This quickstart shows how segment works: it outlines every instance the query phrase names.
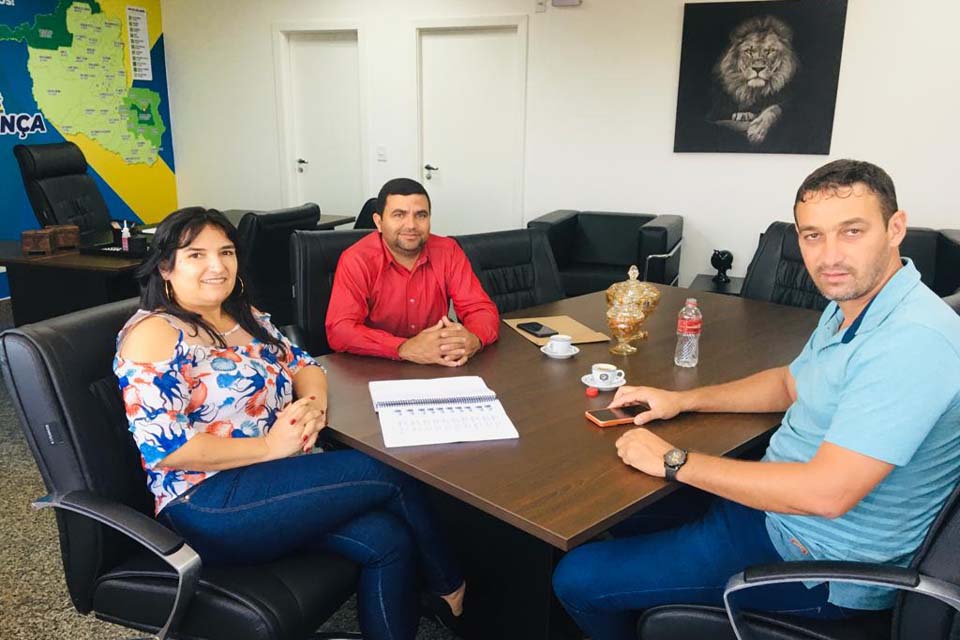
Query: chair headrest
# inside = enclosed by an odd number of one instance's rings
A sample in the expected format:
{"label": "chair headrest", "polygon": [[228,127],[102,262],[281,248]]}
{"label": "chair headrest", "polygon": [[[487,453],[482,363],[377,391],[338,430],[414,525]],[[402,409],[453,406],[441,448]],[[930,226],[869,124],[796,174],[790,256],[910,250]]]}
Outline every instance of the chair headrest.
{"label": "chair headrest", "polygon": [[83,153],[77,145],[71,142],[29,145],[18,145],[14,147],[14,152],[25,178],[41,179],[66,175],[85,174],[88,166]]}

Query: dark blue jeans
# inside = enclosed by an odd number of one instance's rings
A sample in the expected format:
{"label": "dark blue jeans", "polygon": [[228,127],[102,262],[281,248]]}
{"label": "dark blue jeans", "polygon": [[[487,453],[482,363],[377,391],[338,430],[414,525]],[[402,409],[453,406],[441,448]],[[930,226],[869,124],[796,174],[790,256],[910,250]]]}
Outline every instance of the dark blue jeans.
{"label": "dark blue jeans", "polygon": [[429,590],[442,595],[455,591],[464,582],[450,551],[432,521],[417,481],[359,452],[346,450],[294,457],[220,472],[196,486],[161,511],[158,518],[182,535],[208,565],[260,564],[304,548],[327,550],[346,557],[362,565],[358,595],[360,626],[365,639],[413,640],[418,625],[417,584],[418,568]]}
{"label": "dark blue jeans", "polygon": [[[642,610],[665,604],[697,604],[723,606],[723,589],[729,577],[751,565],[782,561],[765,530],[765,513],[722,499],[716,499],[702,518],[676,528],[586,544],[568,553],[557,566],[553,581],[557,596],[582,630],[594,640],[636,640],[636,616]],[[737,600],[743,608],[794,613],[811,617],[832,618],[849,616],[854,612],[827,603],[828,589],[824,583],[809,589],[799,583],[772,586],[746,591]],[[630,531],[629,522],[620,531]]]}

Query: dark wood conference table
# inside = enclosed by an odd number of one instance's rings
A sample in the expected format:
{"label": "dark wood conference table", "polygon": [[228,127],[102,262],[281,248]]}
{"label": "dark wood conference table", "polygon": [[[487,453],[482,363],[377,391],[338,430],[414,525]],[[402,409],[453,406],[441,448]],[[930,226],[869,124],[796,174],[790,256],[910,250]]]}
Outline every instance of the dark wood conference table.
{"label": "dark wood conference table", "polygon": [[[550,577],[558,556],[673,492],[678,487],[629,468],[618,459],[613,442],[630,427],[598,428],[584,419],[584,410],[606,406],[614,392],[587,398],[581,378],[595,362],[609,362],[624,370],[629,384],[681,389],[722,382],[788,363],[798,354],[818,321],[819,312],[661,285],[661,304],[644,325],[651,335],[632,356],[614,356],[607,351],[613,343],[581,344],[579,354],[568,360],[549,360],[536,346],[502,323],[499,341],[479,353],[462,368],[446,369],[334,353],[320,359],[329,371],[330,403],[329,436],[414,476],[436,490],[458,542],[473,600],[481,610],[475,638],[576,638],[551,594]],[[515,440],[385,449],[367,385],[370,380],[453,376],[480,375],[496,393],[521,436]],[[781,414],[685,414],[649,427],[678,447],[716,455],[736,456],[762,445],[781,420]],[[699,366],[688,370],[673,365],[676,315],[688,295],[698,298],[704,319]],[[607,333],[604,294],[600,292],[511,313],[508,317],[567,315],[594,329]]]}

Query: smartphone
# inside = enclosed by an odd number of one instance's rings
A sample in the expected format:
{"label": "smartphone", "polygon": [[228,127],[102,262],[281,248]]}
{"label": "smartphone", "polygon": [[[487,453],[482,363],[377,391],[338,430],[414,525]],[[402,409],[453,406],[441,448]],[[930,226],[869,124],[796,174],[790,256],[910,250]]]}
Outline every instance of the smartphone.
{"label": "smartphone", "polygon": [[518,328],[537,337],[547,337],[558,334],[557,331],[549,327],[538,322],[524,322],[517,325]]}
{"label": "smartphone", "polygon": [[634,417],[643,412],[649,410],[649,406],[645,404],[638,404],[618,408],[589,410],[585,412],[585,417],[600,427],[604,427],[628,424],[632,423]]}

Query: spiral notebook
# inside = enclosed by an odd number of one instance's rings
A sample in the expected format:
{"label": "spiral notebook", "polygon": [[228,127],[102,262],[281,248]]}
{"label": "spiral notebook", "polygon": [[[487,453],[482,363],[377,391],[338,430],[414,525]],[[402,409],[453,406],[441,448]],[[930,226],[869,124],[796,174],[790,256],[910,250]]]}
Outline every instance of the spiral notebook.
{"label": "spiral notebook", "polygon": [[374,407],[379,417],[385,446],[389,448],[420,445],[518,438],[519,434],[494,393],[478,375],[446,378],[380,381],[370,381],[369,388]]}

